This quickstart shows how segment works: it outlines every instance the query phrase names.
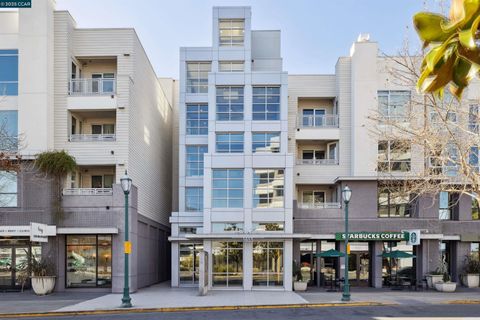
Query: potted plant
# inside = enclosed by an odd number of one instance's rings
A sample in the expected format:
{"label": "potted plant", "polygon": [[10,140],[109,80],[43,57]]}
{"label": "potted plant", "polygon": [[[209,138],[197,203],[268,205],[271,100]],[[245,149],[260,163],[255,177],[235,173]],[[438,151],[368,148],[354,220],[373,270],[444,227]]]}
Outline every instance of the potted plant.
{"label": "potted plant", "polygon": [[301,270],[300,264],[294,260],[293,263],[293,275],[294,281],[293,283],[294,287],[294,291],[306,291],[307,287],[307,282],[304,281],[303,278]]}
{"label": "potted plant", "polygon": [[479,286],[480,278],[480,261],[476,258],[471,255],[467,255],[465,261],[464,269],[464,273],[462,276],[462,281],[465,286],[470,288],[477,287]]}
{"label": "potted plant", "polygon": [[433,289],[435,285],[437,282],[441,282],[443,278],[443,273],[437,269],[436,270],[429,272],[430,273],[426,275],[428,288]]}
{"label": "potted plant", "polygon": [[442,280],[438,282],[434,283],[435,289],[440,292],[454,292],[456,289],[456,282],[452,282],[450,276],[448,272],[448,266],[446,262],[445,257],[441,257],[441,262],[438,268],[437,267],[437,272],[442,273],[443,275]]}
{"label": "potted plant", "polygon": [[35,294],[40,295],[46,295],[52,292],[55,286],[55,282],[56,278],[55,273],[55,267],[51,260],[43,257],[39,259],[32,258],[30,266],[31,282],[32,287]]}

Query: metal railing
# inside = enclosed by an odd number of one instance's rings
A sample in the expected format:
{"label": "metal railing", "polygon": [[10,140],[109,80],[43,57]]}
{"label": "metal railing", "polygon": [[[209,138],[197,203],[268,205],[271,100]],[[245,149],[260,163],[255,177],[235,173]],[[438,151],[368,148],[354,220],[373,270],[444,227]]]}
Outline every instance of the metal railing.
{"label": "metal railing", "polygon": [[91,142],[104,141],[102,142],[108,141],[106,142],[116,141],[116,135],[114,134],[73,134],[69,136],[69,141],[72,142]]}
{"label": "metal railing", "polygon": [[69,83],[69,95],[108,95],[115,94],[116,90],[116,78],[94,78],[90,79],[84,78],[78,79],[71,79]]}
{"label": "metal railing", "polygon": [[67,189],[63,189],[63,195],[77,195],[81,196],[102,195],[112,195],[113,193],[113,189],[111,188],[65,188]]}
{"label": "metal railing", "polygon": [[337,159],[297,159],[297,165],[338,165],[339,163]]}
{"label": "metal railing", "polygon": [[299,208],[304,209],[336,209],[341,208],[341,203],[337,202],[331,202],[311,203],[307,203],[299,202],[298,205]]}
{"label": "metal railing", "polygon": [[338,128],[339,124],[338,115],[329,114],[327,115],[300,115],[297,121],[298,128],[299,127],[323,128]]}

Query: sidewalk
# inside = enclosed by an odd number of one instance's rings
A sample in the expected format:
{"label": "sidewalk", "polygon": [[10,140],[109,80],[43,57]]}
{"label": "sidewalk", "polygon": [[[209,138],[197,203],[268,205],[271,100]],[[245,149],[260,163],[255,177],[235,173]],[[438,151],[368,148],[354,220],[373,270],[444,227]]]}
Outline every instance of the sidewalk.
{"label": "sidewalk", "polygon": [[[286,307],[327,306],[340,305],[345,306],[352,305],[375,305],[390,304],[411,305],[442,304],[457,301],[480,303],[480,288],[473,289],[459,288],[457,292],[449,294],[432,291],[398,291],[386,289],[360,288],[352,288],[352,303],[341,303],[341,292],[327,292],[323,289],[311,288],[306,292],[300,293],[268,290],[258,291],[216,290],[211,291],[205,296],[198,296],[196,288],[171,288],[167,282],[157,285],[142,289],[131,295],[132,299],[133,309],[152,309],[173,311],[183,308],[230,308],[241,307],[261,308],[269,306]],[[0,314],[44,312],[78,312],[108,310],[118,310],[121,302],[121,294],[82,293],[78,292],[55,293],[45,297],[38,297],[27,291],[26,293],[0,293]]]}

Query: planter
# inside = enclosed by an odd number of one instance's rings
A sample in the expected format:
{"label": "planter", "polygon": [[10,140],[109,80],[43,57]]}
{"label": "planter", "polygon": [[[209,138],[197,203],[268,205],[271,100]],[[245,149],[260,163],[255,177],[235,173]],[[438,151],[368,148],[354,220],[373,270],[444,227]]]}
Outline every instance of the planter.
{"label": "planter", "polygon": [[443,275],[427,275],[427,282],[428,288],[433,289],[435,284],[439,282],[442,282],[443,278]]}
{"label": "planter", "polygon": [[31,282],[33,290],[37,295],[46,295],[52,292],[55,286],[55,282],[56,278],[55,276],[46,276],[42,277],[32,276],[31,278]]}
{"label": "planter", "polygon": [[293,283],[294,287],[294,291],[306,291],[307,287],[307,282],[304,282],[296,281]]}
{"label": "planter", "polygon": [[462,276],[462,281],[465,286],[469,288],[472,288],[479,287],[480,277],[480,275],[478,274],[466,274]]}
{"label": "planter", "polygon": [[455,292],[457,283],[455,282],[437,282],[439,283],[435,283],[435,289],[440,292]]}

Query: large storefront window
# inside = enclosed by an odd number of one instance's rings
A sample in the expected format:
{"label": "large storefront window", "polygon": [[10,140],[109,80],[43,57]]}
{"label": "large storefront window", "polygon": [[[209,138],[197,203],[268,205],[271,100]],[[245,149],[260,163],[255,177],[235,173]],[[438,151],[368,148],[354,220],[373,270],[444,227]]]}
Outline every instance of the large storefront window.
{"label": "large storefront window", "polygon": [[243,286],[243,242],[214,242],[212,246],[212,250],[213,270],[212,274],[213,278],[213,286],[221,286],[228,287]]}
{"label": "large storefront window", "polygon": [[[416,277],[416,273],[413,258],[404,258],[400,259],[388,258],[382,258],[382,271],[383,285],[387,286],[395,283],[402,282],[412,282]],[[399,242],[383,242],[383,252],[402,251],[409,253],[413,255],[414,253],[414,249],[412,245],[407,245],[405,241]]]}
{"label": "large storefront window", "polygon": [[67,235],[67,244],[66,249],[67,263],[67,267],[66,287],[111,287],[112,271],[112,237],[109,235]]}
{"label": "large storefront window", "polygon": [[180,272],[180,285],[188,285],[197,284],[199,280],[200,260],[199,252],[203,250],[203,244],[180,244],[180,256],[179,260]]}
{"label": "large storefront window", "polygon": [[253,286],[283,286],[283,268],[284,264],[283,259],[283,242],[253,242]]}
{"label": "large storefront window", "polygon": [[315,256],[316,252],[316,241],[304,241],[300,243],[300,254],[301,272],[303,280],[307,282],[308,284],[312,284],[314,280],[315,264],[316,260]]}

